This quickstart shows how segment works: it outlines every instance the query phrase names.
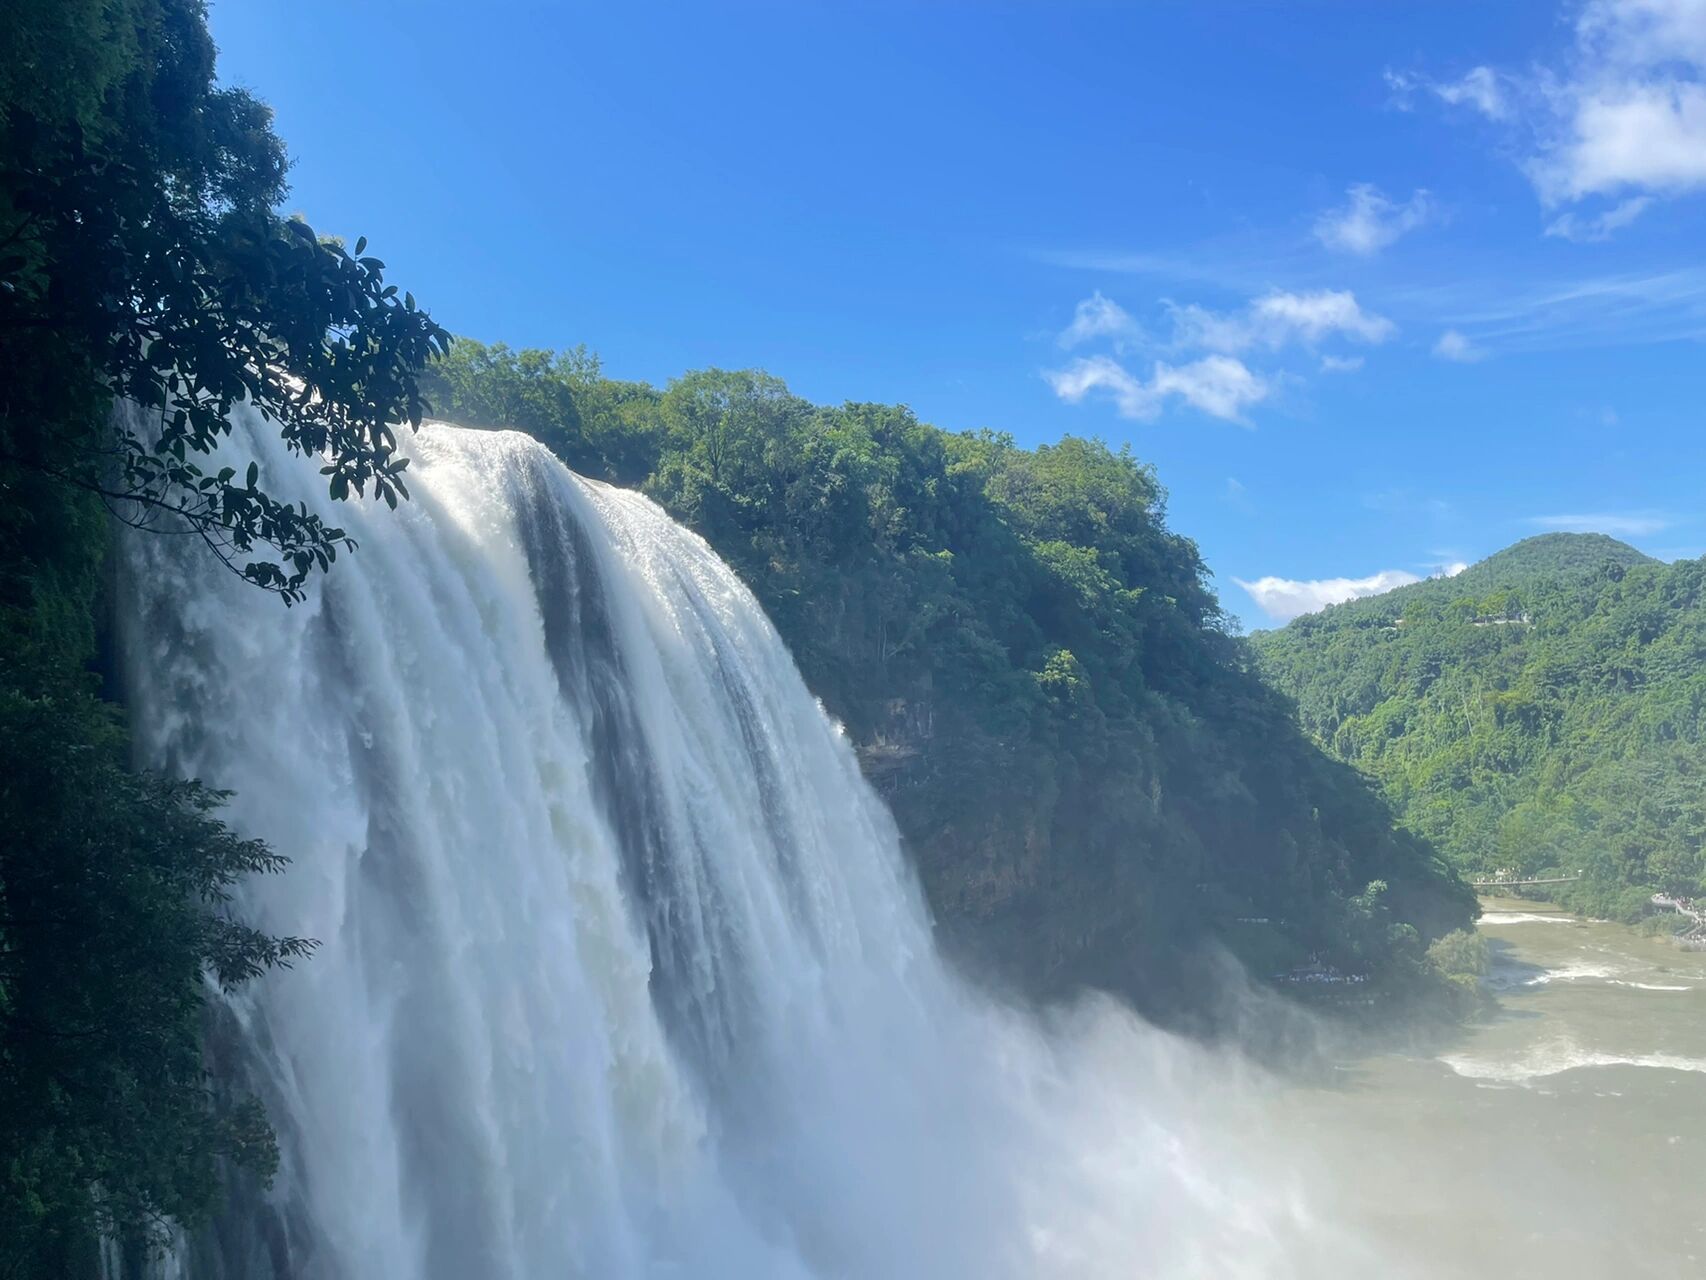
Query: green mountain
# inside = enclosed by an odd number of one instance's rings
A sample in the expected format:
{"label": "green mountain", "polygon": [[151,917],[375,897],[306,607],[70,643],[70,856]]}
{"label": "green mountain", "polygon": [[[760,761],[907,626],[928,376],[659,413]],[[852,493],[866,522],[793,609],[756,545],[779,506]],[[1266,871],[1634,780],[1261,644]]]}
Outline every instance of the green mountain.
{"label": "green mountain", "polygon": [[1473,900],[1426,844],[1394,829],[1388,809],[1353,771],[1324,757],[1295,727],[1288,707],[1252,671],[1247,646],[1229,631],[1193,542],[1166,528],[1163,492],[1150,468],[1097,442],[1073,439],[1031,451],[998,434],[947,434],[894,405],[813,406],[765,374],[704,371],[659,388],[607,380],[585,353],[516,352],[462,340],[434,372],[434,410],[457,422],[528,430],[582,473],[640,487],[701,534],[744,576],[789,644],[809,685],[846,727],[872,780],[888,798],[948,943],[1026,988],[1054,992],[1084,981],[1127,993],[1152,1012],[1171,1014],[1200,1001],[1203,944],[1222,942],[1265,974],[1319,954],[1344,967],[1403,980],[1422,971],[1421,945],[1467,921]]}
{"label": "green mountain", "polygon": [[1706,561],[1663,564],[1603,535],[1552,534],[1525,540],[1448,579],[1434,579],[1299,618],[1283,629],[1251,637],[1264,674],[1296,701],[1301,724],[1316,741],[1377,780],[1405,825],[1434,844],[1463,872],[1480,875],[1512,870],[1535,876],[1582,873],[1559,897],[1593,914],[1641,915],[1652,892],[1701,893],[1706,829],[1706,609],[1701,600]]}
{"label": "green mountain", "polygon": [[1346,602],[1326,610],[1337,618],[1396,617],[1418,601],[1449,602],[1472,596],[1482,597],[1497,591],[1549,579],[1562,579],[1590,575],[1614,564],[1629,567],[1659,563],[1638,550],[1604,534],[1558,532],[1525,539],[1470,566],[1454,576],[1430,578],[1377,595]]}
{"label": "green mountain", "polygon": [[1605,534],[1555,532],[1527,538],[1469,567],[1453,579],[1433,580],[1429,582],[1454,582],[1470,591],[1484,592],[1550,577],[1558,578],[1593,574],[1608,565],[1637,566],[1661,563],[1634,548]]}

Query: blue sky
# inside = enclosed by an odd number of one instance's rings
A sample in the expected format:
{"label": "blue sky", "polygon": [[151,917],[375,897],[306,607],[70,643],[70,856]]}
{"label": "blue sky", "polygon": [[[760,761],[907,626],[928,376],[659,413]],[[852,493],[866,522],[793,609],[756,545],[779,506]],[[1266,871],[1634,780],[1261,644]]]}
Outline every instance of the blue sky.
{"label": "blue sky", "polygon": [[1706,0],[1432,3],[762,3],[585,5],[421,0],[214,0],[222,74],[271,101],[295,159],[291,202],[323,231],[362,236],[452,331],[519,346],[590,345],[613,375],[662,381],[695,366],[764,367],[813,400],[897,400],[944,428],[996,427],[1031,445],[1074,433],[1129,443],[1171,490],[1171,524],[1199,542],[1227,607],[1252,628],[1336,597],[1429,574],[1550,528],[1602,529],[1666,559],[1706,553],[1706,361]]}

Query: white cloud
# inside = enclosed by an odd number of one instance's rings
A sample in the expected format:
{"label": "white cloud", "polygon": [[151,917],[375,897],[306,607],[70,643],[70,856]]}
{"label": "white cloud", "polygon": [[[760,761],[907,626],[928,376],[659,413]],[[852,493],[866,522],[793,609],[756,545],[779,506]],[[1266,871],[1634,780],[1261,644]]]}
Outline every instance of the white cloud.
{"label": "white cloud", "polygon": [[1122,416],[1133,418],[1152,417],[1157,409],[1142,382],[1111,357],[1097,355],[1077,358],[1065,369],[1045,371],[1044,375],[1057,397],[1069,403],[1079,403],[1093,392],[1106,392],[1114,401]]}
{"label": "white cloud", "polygon": [[1662,512],[1646,511],[1585,513],[1532,516],[1527,522],[1537,527],[1561,531],[1580,532],[1597,532],[1620,537],[1638,537],[1650,535],[1671,527],[1678,523],[1676,518]]}
{"label": "white cloud", "polygon": [[1448,329],[1442,334],[1433,347],[1433,354],[1440,358],[1461,363],[1472,363],[1484,358],[1485,352],[1471,343],[1462,333],[1454,329]]}
{"label": "white cloud", "polygon": [[1217,353],[1178,367],[1157,360],[1147,383],[1111,357],[1100,355],[1078,358],[1065,368],[1043,374],[1058,397],[1070,403],[1078,403],[1095,392],[1111,399],[1121,417],[1143,420],[1155,418],[1173,396],[1210,416],[1244,424],[1243,410],[1268,397],[1270,385],[1235,358]]}
{"label": "white cloud", "polygon": [[1381,344],[1397,331],[1390,320],[1362,309],[1351,291],[1322,290],[1306,293],[1274,291],[1253,300],[1243,312],[1218,313],[1196,305],[1172,306],[1175,346],[1223,352],[1238,352],[1254,347],[1277,349],[1297,341],[1311,347],[1330,337],[1341,336],[1365,344]]}
{"label": "white cloud", "polygon": [[1447,578],[1455,577],[1465,571],[1469,566],[1467,562],[1461,561],[1456,561],[1439,566],[1437,573],[1431,576]]}
{"label": "white cloud", "polygon": [[1601,199],[1617,203],[1599,214],[1560,216],[1550,222],[1547,233],[1569,239],[1600,240],[1632,222],[1647,206],[1631,199],[1706,190],[1706,0],[1588,0],[1576,7],[1570,49],[1550,66],[1517,75],[1479,66],[1458,81],[1438,82],[1420,76],[1387,74],[1401,101],[1422,88],[1449,102],[1470,104],[1492,119],[1508,123],[1524,169],[1545,206],[1554,207]]}
{"label": "white cloud", "polygon": [[1365,364],[1365,360],[1363,356],[1341,357],[1330,355],[1324,355],[1321,359],[1320,366],[1322,371],[1328,373],[1349,373],[1361,370]]}
{"label": "white cloud", "polygon": [[1674,78],[1627,82],[1620,80],[1572,86],[1566,92],[1565,125],[1529,166],[1531,175],[1547,203],[1575,201],[1588,196],[1615,194],[1629,189],[1664,192],[1687,191],[1706,187],[1706,85]]}
{"label": "white cloud", "polygon": [[1350,291],[1323,290],[1305,294],[1274,292],[1256,300],[1252,305],[1252,312],[1267,325],[1280,332],[1296,335],[1306,342],[1313,343],[1333,334],[1341,334],[1355,341],[1373,344],[1383,342],[1395,332],[1395,326],[1385,318],[1363,311]]}
{"label": "white cloud", "polygon": [[1502,76],[1489,66],[1476,66],[1456,80],[1439,81],[1419,74],[1385,71],[1385,80],[1394,91],[1398,105],[1408,109],[1413,95],[1419,90],[1428,92],[1450,105],[1467,105],[1475,108],[1490,119],[1501,121],[1510,118],[1513,109]]}
{"label": "white cloud", "polygon": [[1069,349],[1100,337],[1111,337],[1116,339],[1135,338],[1140,335],[1139,326],[1123,308],[1097,291],[1077,304],[1073,321],[1058,337],[1059,346]]}
{"label": "white cloud", "polygon": [[[1270,291],[1235,312],[1218,313],[1195,304],[1166,304],[1174,325],[1171,339],[1159,349],[1175,357],[1194,355],[1196,359],[1154,360],[1147,378],[1121,361],[1129,344],[1142,342],[1141,328],[1127,312],[1098,292],[1078,304],[1072,324],[1059,335],[1060,346],[1070,348],[1098,339],[1112,339],[1113,354],[1079,355],[1064,367],[1043,372],[1055,395],[1073,404],[1093,396],[1111,401],[1123,417],[1147,420],[1155,417],[1171,402],[1180,402],[1213,417],[1248,425],[1245,410],[1268,399],[1287,374],[1262,375],[1246,365],[1239,355],[1253,347],[1273,351],[1295,344],[1312,349],[1327,339],[1338,338],[1366,344],[1381,343],[1397,331],[1391,321],[1362,309],[1351,292],[1323,290],[1309,293]],[[1328,357],[1322,367],[1336,372],[1360,368],[1361,358]]]}
{"label": "white cloud", "polygon": [[1501,120],[1509,116],[1510,108],[1497,73],[1487,66],[1477,66],[1455,81],[1431,84],[1432,91],[1443,100],[1454,105],[1468,104],[1474,107],[1490,119]]}
{"label": "white cloud", "polygon": [[1606,241],[1616,231],[1634,222],[1655,200],[1649,196],[1637,196],[1624,200],[1597,216],[1584,217],[1574,212],[1563,213],[1546,226],[1545,235],[1582,243]]}
{"label": "white cloud", "polygon": [[1407,202],[1397,203],[1371,184],[1362,183],[1349,186],[1345,205],[1322,214],[1315,223],[1315,235],[1327,247],[1369,257],[1392,243],[1406,233],[1426,223],[1433,216],[1433,204],[1428,192],[1418,189]]}
{"label": "white cloud", "polygon": [[1243,422],[1242,409],[1266,399],[1270,389],[1265,381],[1253,373],[1238,359],[1222,355],[1212,355],[1176,368],[1157,361],[1152,386],[1161,395],[1175,394],[1202,411],[1230,421]]}
{"label": "white cloud", "polygon": [[1294,580],[1270,576],[1251,582],[1235,578],[1235,582],[1248,593],[1260,608],[1274,621],[1283,623],[1301,615],[1318,611],[1333,604],[1377,594],[1420,581],[1420,576],[1404,570],[1386,569],[1363,578],[1334,578],[1315,580]]}

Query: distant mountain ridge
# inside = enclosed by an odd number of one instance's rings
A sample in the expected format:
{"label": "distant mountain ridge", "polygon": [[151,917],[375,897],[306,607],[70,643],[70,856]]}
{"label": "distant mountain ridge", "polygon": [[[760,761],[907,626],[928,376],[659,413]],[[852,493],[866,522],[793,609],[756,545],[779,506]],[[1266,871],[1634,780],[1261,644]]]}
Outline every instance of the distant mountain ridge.
{"label": "distant mountain ridge", "polygon": [[1455,575],[1433,577],[1374,595],[1345,602],[1305,617],[1342,619],[1397,618],[1410,603],[1422,600],[1452,600],[1471,595],[1482,595],[1546,579],[1561,579],[1589,575],[1609,566],[1631,567],[1663,563],[1606,534],[1555,532],[1526,538],[1471,565]]}
{"label": "distant mountain ridge", "polygon": [[1562,895],[1572,904],[1596,914],[1639,916],[1658,889],[1694,897],[1703,890],[1706,803],[1706,561],[1660,562],[1606,535],[1556,533],[1523,540],[1450,578],[1433,579],[1327,609],[1250,639],[1265,676],[1294,699],[1304,729],[1330,752],[1376,778],[1405,826],[1431,840],[1465,873],[1582,871],[1585,878]]}

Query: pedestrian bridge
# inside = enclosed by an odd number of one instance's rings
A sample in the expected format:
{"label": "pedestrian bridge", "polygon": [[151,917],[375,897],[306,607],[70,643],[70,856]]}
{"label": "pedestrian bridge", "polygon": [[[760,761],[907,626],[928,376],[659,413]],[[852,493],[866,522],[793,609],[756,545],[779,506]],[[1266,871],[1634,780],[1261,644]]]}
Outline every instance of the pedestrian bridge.
{"label": "pedestrian bridge", "polygon": [[1579,881],[1583,875],[1579,872],[1572,875],[1548,878],[1497,878],[1471,881],[1471,886],[1479,889],[1527,886],[1552,885]]}

